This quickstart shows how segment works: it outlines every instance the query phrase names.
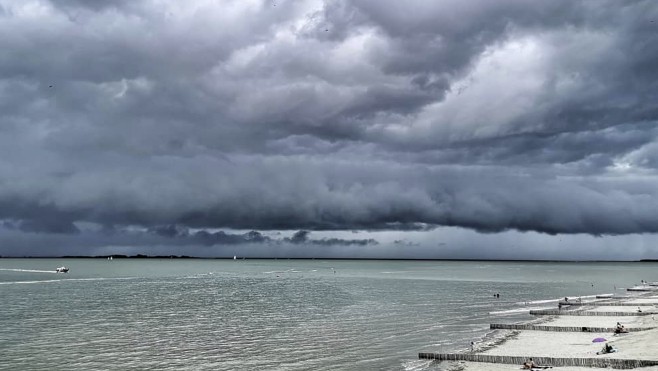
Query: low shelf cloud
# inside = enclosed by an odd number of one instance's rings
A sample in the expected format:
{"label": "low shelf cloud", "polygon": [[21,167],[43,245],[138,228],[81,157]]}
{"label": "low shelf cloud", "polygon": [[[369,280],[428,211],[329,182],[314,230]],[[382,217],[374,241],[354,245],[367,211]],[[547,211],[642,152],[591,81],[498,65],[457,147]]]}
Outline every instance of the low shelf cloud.
{"label": "low shelf cloud", "polygon": [[[115,250],[185,252],[189,255],[236,255],[220,246],[248,245],[254,255],[299,257],[322,248],[330,257],[495,258],[523,257],[595,259],[595,245],[608,246],[601,256],[613,259],[658,257],[658,248],[650,247],[658,231],[658,81],[658,5],[651,1],[470,1],[307,0],[295,1],[196,1],[163,4],[152,0],[88,2],[84,1],[0,1],[0,152],[0,256],[97,253]],[[503,242],[520,236],[535,242],[512,248]],[[535,250],[559,245],[562,238],[574,244],[551,253]],[[616,243],[633,245],[626,257]],[[492,249],[477,247],[492,240]]]}

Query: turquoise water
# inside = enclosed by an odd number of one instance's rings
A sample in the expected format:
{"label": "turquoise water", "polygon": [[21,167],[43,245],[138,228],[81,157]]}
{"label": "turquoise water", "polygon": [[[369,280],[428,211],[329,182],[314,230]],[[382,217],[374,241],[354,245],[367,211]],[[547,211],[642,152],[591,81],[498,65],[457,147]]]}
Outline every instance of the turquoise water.
{"label": "turquoise water", "polygon": [[[656,281],[657,263],[558,263],[393,261],[259,260],[95,259],[0,259],[0,296],[3,302],[0,324],[0,369],[41,370],[53,367],[81,370],[149,369],[162,370],[437,370],[439,366],[415,359],[420,351],[458,351],[488,333],[489,322],[510,322],[529,319],[527,308],[555,307],[558,297],[618,293],[642,280]],[[69,274],[55,274],[54,269],[62,264],[72,268]]]}

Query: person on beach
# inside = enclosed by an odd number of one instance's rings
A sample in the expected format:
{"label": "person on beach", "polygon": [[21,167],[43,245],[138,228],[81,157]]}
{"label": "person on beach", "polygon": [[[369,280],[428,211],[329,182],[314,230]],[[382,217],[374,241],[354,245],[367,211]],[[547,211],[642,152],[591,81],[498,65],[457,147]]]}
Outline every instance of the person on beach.
{"label": "person on beach", "polygon": [[616,352],[617,350],[606,342],[602,350],[601,351],[596,353],[597,355],[601,354],[605,354],[612,353]]}
{"label": "person on beach", "polygon": [[523,363],[522,369],[545,369],[552,368],[552,366],[540,366],[536,364],[535,364],[532,358],[529,359],[529,360]]}
{"label": "person on beach", "polygon": [[619,322],[617,322],[617,324],[616,328],[614,332],[616,334],[624,333],[628,333],[628,330]]}
{"label": "person on beach", "polygon": [[639,306],[637,311],[641,313],[642,311],[640,307]]}

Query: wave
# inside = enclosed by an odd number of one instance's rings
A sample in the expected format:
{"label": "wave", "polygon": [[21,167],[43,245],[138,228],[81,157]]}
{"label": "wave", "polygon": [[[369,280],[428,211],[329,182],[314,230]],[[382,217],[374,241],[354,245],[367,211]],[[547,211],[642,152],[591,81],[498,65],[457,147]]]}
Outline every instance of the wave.
{"label": "wave", "polygon": [[[531,310],[554,309],[556,305],[546,306],[541,306],[542,304],[546,304],[557,303],[563,300],[564,296],[560,298],[550,299],[545,299],[522,302],[516,302],[515,305],[522,305],[522,308],[517,308],[506,310],[497,311],[489,312],[490,315],[509,315],[521,313]],[[603,295],[605,294],[596,294],[592,295],[587,295],[575,297],[572,296],[567,298],[571,301],[577,301],[585,299],[597,299],[597,296]],[[592,303],[596,303],[596,300],[593,300]],[[528,307],[533,306],[535,307]]]}
{"label": "wave", "polygon": [[490,315],[509,315],[521,313],[527,313],[531,310],[537,310],[550,309],[554,307],[550,306],[552,307],[547,307],[543,306],[545,307],[536,307],[528,308],[528,307],[505,310],[489,312]]}
{"label": "wave", "polygon": [[409,361],[402,364],[402,368],[403,367],[405,371],[410,371],[427,370],[432,365],[432,361],[422,360],[412,360],[414,361]]}
{"label": "wave", "polygon": [[266,271],[261,273],[264,274],[275,274],[294,273],[300,273],[311,272],[315,272],[318,270],[313,270],[305,271],[299,270],[292,268],[293,269],[274,271]]}
{"label": "wave", "polygon": [[[564,299],[564,297],[559,297],[561,298],[550,299],[546,299],[538,300],[523,302],[517,302],[514,304],[521,305],[532,305],[541,304],[552,303],[556,303]],[[589,295],[574,297],[568,297],[569,300],[574,301],[581,299],[596,299],[596,295],[603,295],[601,294],[595,294],[593,295]]]}

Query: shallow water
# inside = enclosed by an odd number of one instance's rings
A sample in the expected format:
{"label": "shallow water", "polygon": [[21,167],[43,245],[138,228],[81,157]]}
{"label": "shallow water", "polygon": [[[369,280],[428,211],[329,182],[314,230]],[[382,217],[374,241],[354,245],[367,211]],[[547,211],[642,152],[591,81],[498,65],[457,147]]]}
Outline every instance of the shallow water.
{"label": "shallow water", "polygon": [[[4,301],[0,322],[0,369],[40,370],[64,365],[74,370],[152,369],[163,370],[432,370],[439,366],[417,359],[417,353],[423,351],[458,351],[488,333],[489,322],[510,322],[529,319],[527,308],[554,307],[558,297],[618,293],[642,280],[654,281],[657,263],[565,263],[385,261],[133,259],[0,259],[0,294]],[[63,265],[72,268],[69,274],[55,274],[54,268]]]}

